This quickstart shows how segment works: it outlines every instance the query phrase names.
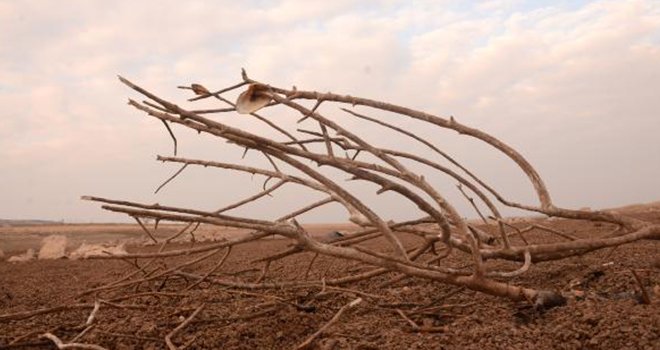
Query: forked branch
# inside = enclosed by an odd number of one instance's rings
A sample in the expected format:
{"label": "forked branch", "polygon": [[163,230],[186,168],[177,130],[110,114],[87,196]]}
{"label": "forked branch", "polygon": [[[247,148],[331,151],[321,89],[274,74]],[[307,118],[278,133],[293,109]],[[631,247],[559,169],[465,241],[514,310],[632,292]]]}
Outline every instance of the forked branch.
{"label": "forked branch", "polygon": [[[155,260],[175,256],[206,253],[181,265],[141,277],[134,272],[124,279],[106,287],[116,289],[173,276],[193,279],[186,292],[204,282],[242,289],[294,288],[317,285],[322,282],[307,280],[317,258],[328,256],[371,267],[366,271],[322,280],[324,286],[350,284],[387,273],[395,273],[395,278],[418,277],[517,300],[528,300],[542,306],[557,306],[563,299],[560,293],[519,286],[501,280],[522,276],[538,262],[566,258],[596,250],[660,236],[660,226],[613,212],[564,209],[555,205],[545,184],[537,171],[519,152],[490,134],[460,123],[453,117],[446,118],[380,101],[344,95],[278,87],[251,79],[243,71],[241,82],[212,91],[198,84],[181,87],[196,93],[190,102],[212,97],[230,108],[194,109],[173,103],[120,76],[122,82],[146,99],[144,103],[128,100],[132,107],[171,126],[188,128],[223,141],[238,152],[254,151],[263,155],[263,167],[201,159],[161,156],[157,160],[181,164],[182,168],[163,184],[160,189],[189,165],[208,167],[262,176],[266,179],[262,191],[211,211],[91,197],[87,199],[103,203],[104,209],[134,217],[153,241],[158,242],[139,218],[247,229],[252,231],[223,241],[186,249],[163,250],[166,240],[158,252],[129,254],[128,259],[152,259],[143,268]],[[509,200],[446,151],[402,126],[406,118],[412,118],[439,132],[450,130],[482,142],[507,156],[528,178],[537,196],[538,204],[517,203]],[[592,238],[571,235],[537,223],[523,229],[506,222],[500,213],[502,206],[562,218],[612,223],[621,228],[615,235]],[[261,270],[261,275],[229,280],[217,276],[232,247],[273,236],[285,238],[293,244],[280,252],[252,260],[252,269]],[[306,191],[321,193],[324,198],[310,204],[296,205],[297,209],[272,220],[226,215],[227,211],[278,196],[276,190],[286,184]],[[338,204],[345,209],[348,220],[362,226],[361,230],[330,240],[311,235],[296,219],[331,203]],[[398,222],[385,218],[363,196],[342,181],[347,179],[374,186],[377,194],[388,192],[418,209],[409,215],[422,219]],[[424,145],[430,152],[411,153],[385,138],[372,142],[348,121],[346,117],[366,120]],[[253,131],[234,127],[207,117],[208,113],[236,113],[250,115],[288,139],[279,141]],[[296,281],[279,281],[265,275],[274,263],[304,252],[313,253]],[[459,191],[482,219],[482,224],[468,222],[438,185],[433,173],[440,173],[458,186]],[[181,269],[211,257],[225,247],[227,252],[216,264],[200,273],[191,273]],[[496,271],[487,267],[491,258],[522,263],[512,271]],[[235,104],[223,95],[238,89],[242,89]],[[286,121],[280,118],[283,109],[297,115],[296,120]],[[317,131],[299,128],[298,123],[312,120]],[[388,243],[385,247],[375,248],[368,245],[379,238]],[[371,116],[381,112],[394,116],[392,121]],[[515,245],[510,236],[518,234],[524,242]],[[449,264],[457,259],[462,262],[461,266]],[[481,203],[490,213],[481,213]],[[348,107],[359,105],[360,112]],[[270,179],[279,180],[268,187]],[[547,238],[537,241],[539,234]]]}

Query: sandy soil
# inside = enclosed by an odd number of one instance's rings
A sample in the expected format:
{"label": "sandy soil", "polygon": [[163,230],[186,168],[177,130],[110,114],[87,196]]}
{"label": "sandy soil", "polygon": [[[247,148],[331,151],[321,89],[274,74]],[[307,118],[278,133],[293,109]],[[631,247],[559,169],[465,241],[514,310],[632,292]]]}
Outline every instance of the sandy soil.
{"label": "sandy soil", "polygon": [[[615,249],[608,249],[561,261],[534,265],[526,274],[511,281],[517,284],[560,290],[569,297],[568,305],[545,311],[536,311],[527,304],[508,301],[438,283],[410,278],[386,287],[380,286],[394,277],[385,275],[347,287],[354,291],[327,290],[320,294],[322,286],[288,290],[254,290],[247,293],[205,283],[186,294],[179,294],[187,282],[177,278],[159,286],[142,285],[142,291],[155,287],[161,294],[137,297],[121,302],[131,307],[117,308],[104,304],[96,316],[96,326],[80,338],[80,342],[97,344],[112,349],[166,349],[164,337],[203,303],[203,308],[191,324],[172,339],[179,346],[190,343],[189,349],[292,349],[325,324],[344,305],[360,296],[365,301],[344,314],[338,323],[328,329],[311,348],[322,349],[658,349],[660,342],[660,268],[657,261],[660,251],[660,241],[643,241]],[[77,309],[40,315],[19,320],[3,321],[0,316],[0,349],[20,348],[46,349],[55,347],[37,336],[49,330],[68,342],[83,329],[94,299],[90,297],[75,298],[78,293],[117,279],[135,269],[123,260],[56,260],[11,264],[0,261],[0,315],[60,305],[86,304]],[[286,240],[270,240],[242,246],[234,250],[220,273],[225,279],[237,274],[257,279],[260,265],[249,264],[257,257],[265,256],[286,248]],[[312,255],[306,252],[272,264],[266,280],[294,279],[303,273]],[[310,279],[338,276],[347,271],[361,271],[365,267],[326,257],[319,257],[310,273]],[[546,220],[543,224],[584,237],[608,230],[600,225],[564,220]],[[118,227],[113,226],[93,231],[92,236],[140,235],[140,229],[130,225]],[[636,269],[653,301],[650,305],[640,303],[639,286],[630,272]],[[405,312],[417,324],[434,328],[437,332],[415,332],[397,310]],[[660,223],[660,210],[634,209],[637,216]],[[191,271],[206,271],[214,262],[185,268]],[[337,227],[325,225],[317,228],[316,234],[325,233]],[[124,294],[105,293],[99,296],[107,300]],[[189,258],[183,257],[166,262],[170,267]],[[177,227],[162,227],[161,235],[175,231]],[[80,228],[80,236],[89,234],[88,228]],[[385,243],[374,240],[371,245],[375,248]],[[134,247],[133,251],[154,250]],[[194,243],[186,242],[178,246],[189,246]],[[415,238],[406,237],[406,245]]]}

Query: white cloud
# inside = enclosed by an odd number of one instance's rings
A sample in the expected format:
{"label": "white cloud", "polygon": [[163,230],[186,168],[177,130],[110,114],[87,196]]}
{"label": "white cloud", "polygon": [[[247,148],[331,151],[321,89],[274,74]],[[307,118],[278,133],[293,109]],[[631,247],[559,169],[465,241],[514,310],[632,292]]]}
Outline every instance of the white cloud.
{"label": "white cloud", "polygon": [[[471,7],[459,2],[354,2],[350,1],[314,2],[288,0],[277,2],[133,2],[129,1],[45,3],[34,1],[0,2],[0,41],[13,44],[0,46],[0,103],[3,107],[0,123],[0,182],[8,204],[0,204],[0,216],[82,219],[112,218],[74,199],[95,189],[114,197],[136,196],[150,202],[149,189],[172,169],[151,162],[154,153],[168,153],[172,146],[161,125],[125,105],[126,96],[135,96],[114,78],[119,73],[167,97],[181,102],[187,95],[174,86],[198,81],[213,88],[238,82],[240,67],[246,67],[253,77],[281,85],[381,98],[444,116],[453,114],[461,121],[489,131],[521,150],[538,167],[560,204],[597,207],[658,199],[653,180],[660,176],[660,166],[652,162],[660,146],[657,138],[660,82],[660,7],[657,1],[596,1],[579,6],[560,4],[549,6],[519,1],[486,1]],[[499,165],[502,158],[473,143],[405,121],[411,130],[428,136],[453,151],[512,196],[529,200],[530,190],[517,181],[524,179],[513,167]],[[231,146],[200,140],[193,134],[179,130],[182,151],[215,157],[235,157]],[[183,182],[163,199],[191,203],[198,199]],[[339,115],[342,124],[358,126],[376,141],[383,131]],[[262,133],[267,129],[228,115],[218,119]],[[273,114],[278,121],[295,120],[294,116]],[[203,206],[217,202],[217,198],[201,199]],[[240,195],[231,190],[222,194],[236,199]],[[607,188],[616,188],[611,197],[603,195]],[[385,207],[384,212],[395,213],[397,208]]]}

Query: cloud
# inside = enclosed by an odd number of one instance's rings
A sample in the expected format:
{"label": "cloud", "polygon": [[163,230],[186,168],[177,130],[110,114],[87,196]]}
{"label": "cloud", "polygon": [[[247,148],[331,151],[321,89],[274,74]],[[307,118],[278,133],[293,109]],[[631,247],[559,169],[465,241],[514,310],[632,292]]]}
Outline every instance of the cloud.
{"label": "cloud", "polygon": [[[112,197],[219,207],[217,198],[240,198],[237,179],[216,173],[191,175],[199,183],[214,181],[236,184],[200,198],[197,188],[182,181],[158,198],[149,193],[172,169],[152,162],[154,153],[170,153],[171,143],[161,124],[126,106],[126,96],[137,97],[115,80],[118,73],[172,100],[183,101],[187,94],[174,86],[198,82],[213,88],[237,83],[240,67],[246,67],[251,76],[280,85],[337,92],[387,100],[443,116],[454,115],[459,121],[487,130],[517,148],[540,170],[560,205],[600,207],[654,200],[660,195],[654,182],[660,174],[658,163],[651,162],[660,146],[657,136],[660,81],[660,11],[657,1],[596,1],[579,4],[559,2],[488,1],[470,5],[461,2],[341,1],[318,3],[291,0],[275,2],[135,2],[130,1],[46,3],[35,1],[0,2],[0,41],[13,43],[0,47],[0,103],[3,107],[0,120],[0,181],[6,201],[0,205],[0,216],[86,220],[117,219],[78,201],[77,196],[98,190]],[[411,131],[430,137],[514,198],[533,201],[530,188],[521,184],[525,177],[501,156],[464,138],[405,121]],[[240,150],[176,128],[185,154],[226,159],[240,159]],[[382,143],[383,129],[353,120],[326,107],[342,124],[360,128],[367,139]],[[231,116],[218,116],[224,122],[276,137],[264,126]],[[341,220],[340,210],[331,210],[328,219],[318,214],[309,220]],[[395,216],[402,210],[394,205],[381,204],[383,213]],[[255,216],[272,214],[266,206],[245,212]],[[272,113],[278,122],[291,122],[296,116]],[[291,199],[301,194],[294,191],[281,196]],[[198,108],[218,105],[207,101]],[[438,185],[452,192],[450,183]]]}

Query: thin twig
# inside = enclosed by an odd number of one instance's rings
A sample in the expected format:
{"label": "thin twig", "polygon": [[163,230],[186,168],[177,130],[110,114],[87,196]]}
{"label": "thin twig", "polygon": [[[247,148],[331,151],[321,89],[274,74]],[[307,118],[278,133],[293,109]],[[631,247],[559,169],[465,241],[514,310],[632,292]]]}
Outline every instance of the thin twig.
{"label": "thin twig", "polygon": [[225,92],[227,92],[241,87],[249,83],[244,81],[220,90],[210,93],[203,94],[189,99],[187,100],[191,102],[207,98],[213,96],[217,96]]}
{"label": "thin twig", "polygon": [[566,239],[572,241],[574,241],[578,239],[578,238],[568,234],[542,225],[534,224],[527,228],[521,230],[521,231],[526,232],[536,228],[537,229],[549,232]]}
{"label": "thin twig", "polygon": [[250,197],[233,204],[227,206],[217,210],[212,213],[219,214],[225,212],[229,210],[237,208],[241,206],[259,199],[267,195],[269,195],[277,189],[288,182],[287,180],[281,180],[271,187],[265,190]]}
{"label": "thin twig", "polygon": [[173,145],[174,149],[173,153],[176,157],[177,153],[177,139],[172,130],[167,122],[163,120],[164,121],[162,121],[166,128],[173,141]]}
{"label": "thin twig", "polygon": [[310,346],[314,341],[318,337],[335,323],[336,323],[345,311],[356,306],[357,305],[362,302],[362,298],[358,298],[343,306],[325,325],[324,325],[316,332],[309,337],[303,342],[296,347],[296,349],[304,349]]}
{"label": "thin twig", "polygon": [[89,325],[83,330],[68,342],[70,343],[74,343],[80,339],[89,332],[97,326],[95,325]]}
{"label": "thin twig", "polygon": [[269,260],[267,261],[266,261],[260,275],[255,282],[256,283],[261,283],[263,282],[265,278],[271,263],[271,261]]}
{"label": "thin twig", "polygon": [[639,286],[641,292],[642,302],[645,304],[651,304],[651,299],[641,279],[637,273],[634,269],[630,270]]}
{"label": "thin twig", "polygon": [[328,133],[327,128],[323,123],[319,122],[319,125],[322,131],[323,137],[326,147],[327,152],[329,157],[334,157],[334,154]]}
{"label": "thin twig", "polygon": [[86,321],[85,325],[89,326],[90,325],[94,322],[96,315],[98,312],[100,308],[101,303],[97,300],[98,301],[95,301],[93,310],[92,311],[88,317]]}
{"label": "thin twig", "polygon": [[[293,141],[299,141],[287,131],[276,124],[256,113],[250,113],[250,115],[254,117],[260,121],[266,124],[280,133],[284,135]],[[214,97],[221,101],[222,101],[236,109],[236,105],[218,94],[215,94]],[[304,145],[300,145],[301,149],[307,150]]]}
{"label": "thin twig", "polygon": [[192,284],[187,287],[184,291],[190,290],[201,283],[220,268],[224,263],[228,257],[232,250],[232,246],[229,246],[225,254],[216,265],[203,276]]}
{"label": "thin twig", "polygon": [[107,349],[98,345],[92,344],[74,343],[70,343],[66,344],[60,339],[56,336],[50,333],[46,333],[41,336],[41,338],[45,338],[53,342],[58,349],[78,349],[101,350],[107,350]]}
{"label": "thin twig", "polygon": [[458,183],[457,187],[463,196],[468,200],[479,216],[482,220],[484,224],[488,225],[488,222],[485,217],[481,212],[477,205],[476,204],[473,198],[468,195],[463,189],[462,185]]}
{"label": "thin twig", "polygon": [[219,113],[232,112],[236,110],[235,108],[231,107],[229,108],[224,108],[210,109],[192,110],[191,112],[195,113],[196,114],[202,114]]}
{"label": "thin twig", "polygon": [[179,332],[190,324],[193,319],[200,313],[205,306],[205,304],[202,304],[187,318],[178,326],[173,330],[165,336],[165,341],[167,345],[170,350],[178,350],[179,348],[172,343],[172,338]]}
{"label": "thin twig", "polygon": [[303,276],[305,277],[302,277],[306,280],[308,277],[308,276],[313,264],[317,258],[318,257],[318,253],[315,253],[311,260],[310,261],[307,267]]}
{"label": "thin twig", "polygon": [[531,265],[531,255],[529,251],[524,251],[524,264],[518,269],[514,271],[508,272],[498,272],[492,271],[487,273],[487,276],[492,277],[504,277],[508,278],[518,276],[524,273],[528,270]]}
{"label": "thin twig", "polygon": [[[21,346],[19,342],[34,335],[36,335],[46,333],[53,333],[57,331],[63,327],[59,325],[46,330],[45,332],[40,330],[31,331],[24,334],[13,339],[8,345],[15,345],[16,348],[20,348]],[[7,347],[10,348],[12,347]]]}
{"label": "thin twig", "polygon": [[189,164],[184,164],[183,166],[170,177],[159,186],[158,187],[154,192],[154,194],[158,193],[160,190],[180,174]]}
{"label": "thin twig", "polygon": [[323,101],[322,99],[319,99],[315,104],[308,114],[299,119],[296,123],[300,123],[307,119],[316,111]]}
{"label": "thin twig", "polygon": [[0,322],[14,321],[26,319],[36,316],[59,312],[67,311],[71,310],[80,309],[94,308],[94,304],[88,303],[82,304],[71,304],[39,309],[0,315]]}
{"label": "thin twig", "polygon": [[415,330],[419,330],[420,328],[420,326],[406,315],[401,309],[396,309],[396,311],[411,327]]}
{"label": "thin twig", "polygon": [[154,243],[158,243],[158,241],[156,239],[148,229],[142,222],[139,217],[135,216],[134,217],[134,218],[139,225],[148,236]]}

